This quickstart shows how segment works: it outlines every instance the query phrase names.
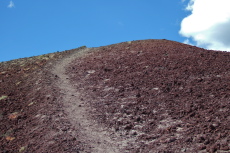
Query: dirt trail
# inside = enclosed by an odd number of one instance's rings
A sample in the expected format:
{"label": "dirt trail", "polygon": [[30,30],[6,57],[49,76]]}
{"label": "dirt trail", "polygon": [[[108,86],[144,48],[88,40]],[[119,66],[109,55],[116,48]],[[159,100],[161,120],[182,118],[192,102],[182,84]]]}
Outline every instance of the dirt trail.
{"label": "dirt trail", "polygon": [[85,153],[98,152],[102,153],[117,152],[127,153],[140,152],[144,153],[181,152],[194,152],[225,153],[230,152],[230,74],[230,52],[213,51],[166,40],[142,40],[116,44],[95,48],[86,49],[82,47],[70,50],[0,63],[0,152],[5,153],[25,152],[46,153],[52,152],[61,153]]}
{"label": "dirt trail", "polygon": [[91,152],[100,153],[104,152],[109,153],[114,153],[119,152],[121,148],[119,148],[120,145],[118,141],[113,138],[114,140],[111,139],[111,133],[108,132],[100,126],[95,123],[87,114],[87,107],[83,100],[81,102],[80,94],[74,89],[72,85],[69,81],[69,77],[66,73],[66,68],[73,60],[91,50],[87,48],[86,48],[69,56],[56,64],[52,73],[57,77],[59,78],[58,85],[61,90],[61,94],[63,94],[63,103],[65,108],[64,109],[67,114],[68,114],[68,118],[73,125],[80,131],[80,138],[86,145],[87,143],[86,149],[82,152]]}

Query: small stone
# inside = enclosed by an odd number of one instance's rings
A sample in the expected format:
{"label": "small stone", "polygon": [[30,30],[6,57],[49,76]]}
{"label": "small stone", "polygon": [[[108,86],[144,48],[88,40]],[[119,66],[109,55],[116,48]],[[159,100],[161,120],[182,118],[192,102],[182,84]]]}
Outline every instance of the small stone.
{"label": "small stone", "polygon": [[209,95],[210,98],[214,98],[216,96],[212,95]]}
{"label": "small stone", "polygon": [[135,96],[138,98],[142,97],[141,96],[141,94],[139,93]]}
{"label": "small stone", "polygon": [[227,145],[226,146],[222,146],[221,145],[220,150],[226,151],[229,151],[230,149]]}
{"label": "small stone", "polygon": [[215,145],[211,145],[213,146],[208,147],[206,150],[211,153],[213,153],[217,151],[218,147]]}
{"label": "small stone", "polygon": [[7,117],[12,120],[16,119],[21,115],[17,112],[13,112],[15,113],[12,113]]}
{"label": "small stone", "polygon": [[207,140],[203,143],[206,145],[210,143],[210,142],[211,141]]}
{"label": "small stone", "polygon": [[206,139],[202,136],[200,136],[197,141],[199,143],[203,143],[205,140]]}
{"label": "small stone", "polygon": [[168,141],[168,143],[170,143],[176,141],[177,139],[173,137],[174,138],[170,138]]}
{"label": "small stone", "polygon": [[137,132],[135,130],[131,130],[130,133],[130,135],[137,135]]}
{"label": "small stone", "polygon": [[136,120],[137,122],[141,121],[141,117],[139,115]]}
{"label": "small stone", "polygon": [[7,136],[6,135],[6,140],[9,141],[11,141],[15,139],[15,137]]}
{"label": "small stone", "polygon": [[215,126],[211,125],[208,127],[212,130],[215,130]]}
{"label": "small stone", "polygon": [[21,152],[25,151],[26,147],[25,148],[24,146],[20,148],[19,151],[20,152]]}
{"label": "small stone", "polygon": [[124,127],[126,128],[123,129],[127,130],[131,130],[133,126],[133,125],[130,124]]}
{"label": "small stone", "polygon": [[30,106],[34,104],[34,102],[32,102],[27,105]]}
{"label": "small stone", "polygon": [[182,148],[181,151],[182,152],[186,152],[186,148]]}
{"label": "small stone", "polygon": [[95,70],[88,70],[87,72],[88,74],[92,74],[96,72]]}
{"label": "small stone", "polygon": [[77,139],[75,137],[71,140],[76,141]]}
{"label": "small stone", "polygon": [[199,148],[199,150],[203,150],[207,148],[206,147],[205,145],[200,145]]}
{"label": "small stone", "polygon": [[187,142],[192,142],[192,138],[190,138],[192,137],[188,138],[184,141]]}

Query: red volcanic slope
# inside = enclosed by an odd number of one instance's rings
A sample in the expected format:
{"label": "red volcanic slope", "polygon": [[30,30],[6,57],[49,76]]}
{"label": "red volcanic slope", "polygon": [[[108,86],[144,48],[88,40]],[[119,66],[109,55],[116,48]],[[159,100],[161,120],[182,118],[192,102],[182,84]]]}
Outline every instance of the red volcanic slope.
{"label": "red volcanic slope", "polygon": [[127,149],[133,152],[189,152],[206,151],[210,152],[221,151],[229,151],[230,147],[230,115],[230,54],[227,52],[213,51],[171,41],[165,40],[145,40],[143,41],[135,41],[106,46],[93,49],[94,51],[76,60],[69,66],[68,71],[71,75],[71,81],[82,94],[82,100],[87,101],[93,109],[92,113],[95,119],[104,124],[128,139],[135,138],[135,143],[131,142]]}
{"label": "red volcanic slope", "polygon": [[[21,152],[92,152],[92,149],[110,149],[110,143],[116,150],[122,148],[120,152],[166,153],[183,152],[216,152],[221,153],[230,152],[230,65],[230,53],[207,50],[167,40],[144,40],[120,43],[103,47],[85,49],[85,47],[62,52],[21,59],[0,63],[0,152],[6,153]],[[101,125],[108,127],[108,133],[112,136],[121,135],[112,142],[96,138],[106,131],[99,132],[95,137],[90,137],[94,128],[88,124],[83,125],[81,121],[96,123],[90,119],[96,120]],[[79,112],[70,117],[69,112]],[[77,111],[68,111],[72,107]],[[92,118],[88,118],[88,109]],[[81,118],[77,121],[73,122],[76,118]],[[124,142],[121,146],[119,142]]]}

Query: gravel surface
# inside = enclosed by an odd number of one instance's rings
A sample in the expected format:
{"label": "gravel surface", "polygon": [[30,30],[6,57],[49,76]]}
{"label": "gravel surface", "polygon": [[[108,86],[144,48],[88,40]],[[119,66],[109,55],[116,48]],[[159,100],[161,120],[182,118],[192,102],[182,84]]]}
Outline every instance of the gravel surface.
{"label": "gravel surface", "polygon": [[4,153],[23,152],[99,152],[122,152],[133,153],[144,152],[163,153],[186,152],[216,152],[220,153],[230,152],[230,67],[230,52],[225,52],[208,50],[167,40],[143,40],[126,42],[97,48],[88,48],[82,47],[77,49],[0,63],[0,147],[0,151]]}

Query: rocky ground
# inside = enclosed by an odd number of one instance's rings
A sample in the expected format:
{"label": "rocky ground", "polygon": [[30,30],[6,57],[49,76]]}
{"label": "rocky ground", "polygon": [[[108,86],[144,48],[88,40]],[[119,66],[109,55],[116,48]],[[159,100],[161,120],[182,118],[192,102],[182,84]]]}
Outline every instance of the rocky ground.
{"label": "rocky ground", "polygon": [[87,48],[83,47],[68,51],[0,63],[0,145],[0,149],[3,153],[18,152],[124,152],[131,153],[146,152],[161,153],[186,152],[217,152],[221,153],[230,152],[230,52],[211,51],[167,40],[143,40],[126,42],[97,48]]}

